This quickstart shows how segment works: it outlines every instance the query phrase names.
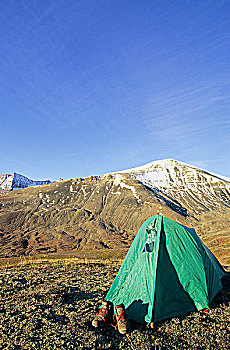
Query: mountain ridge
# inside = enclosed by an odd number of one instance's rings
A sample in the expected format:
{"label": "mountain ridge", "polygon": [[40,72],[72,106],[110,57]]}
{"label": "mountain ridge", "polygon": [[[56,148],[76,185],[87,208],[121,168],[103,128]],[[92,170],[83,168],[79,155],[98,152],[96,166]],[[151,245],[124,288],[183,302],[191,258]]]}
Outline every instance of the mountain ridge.
{"label": "mountain ridge", "polygon": [[[51,180],[34,180],[30,179],[24,175],[15,172],[12,174],[4,174],[0,175],[0,189],[5,190],[21,189],[32,186],[43,185],[51,183]],[[132,168],[111,172],[99,175],[94,175],[99,177],[108,175],[124,173],[134,173],[141,170],[147,170],[155,165],[163,164],[169,162],[173,162],[184,166],[189,167],[207,174],[217,178],[225,181],[230,182],[230,177],[224,176],[201,168],[194,165],[191,165],[181,161],[171,158],[168,158],[160,160],[156,160],[143,165]],[[81,178],[86,178],[91,176],[83,177]],[[58,180],[63,181],[63,178]]]}
{"label": "mountain ridge", "polygon": [[149,168],[149,167],[160,164],[160,163],[173,162],[192,168],[193,168],[208,174],[223,180],[226,181],[230,182],[230,177],[229,177],[222,175],[216,174],[218,173],[211,172],[205,169],[180,161],[177,160],[172,158],[165,158],[167,159],[158,160],[147,163],[147,164],[132,168],[114,172],[115,173],[124,173],[133,172]]}

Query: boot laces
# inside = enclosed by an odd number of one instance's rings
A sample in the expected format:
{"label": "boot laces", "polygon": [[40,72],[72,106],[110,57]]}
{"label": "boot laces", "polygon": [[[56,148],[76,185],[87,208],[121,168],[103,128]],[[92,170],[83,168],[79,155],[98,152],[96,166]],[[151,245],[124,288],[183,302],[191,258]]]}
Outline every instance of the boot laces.
{"label": "boot laces", "polygon": [[121,321],[119,322],[124,323],[125,323],[125,316],[124,318],[125,314],[124,316],[124,310],[123,310],[118,317],[117,322]]}
{"label": "boot laces", "polygon": [[123,309],[122,312],[118,315],[114,314],[113,316],[113,320],[114,324],[112,323],[111,322],[111,326],[115,328],[118,326],[118,322],[123,323],[125,323],[126,322],[125,317],[125,312]]}
{"label": "boot laces", "polygon": [[103,319],[104,321],[105,319],[105,318],[108,314],[107,306],[105,305],[101,308],[100,309],[98,315],[98,317]]}

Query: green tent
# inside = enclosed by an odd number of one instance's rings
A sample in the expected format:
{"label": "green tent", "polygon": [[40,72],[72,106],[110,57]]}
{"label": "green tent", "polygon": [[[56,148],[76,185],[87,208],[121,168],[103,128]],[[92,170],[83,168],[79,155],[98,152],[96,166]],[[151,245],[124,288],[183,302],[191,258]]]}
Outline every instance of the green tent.
{"label": "green tent", "polygon": [[197,235],[194,229],[186,227],[180,224],[160,215],[155,215],[145,221],[138,232],[112,285],[106,296],[105,300],[110,301],[115,305],[123,303],[126,309],[129,318],[141,323],[148,322],[154,322],[181,315],[188,312],[208,308],[213,298],[222,289],[221,278],[226,274],[218,261],[206,246],[202,242]]}

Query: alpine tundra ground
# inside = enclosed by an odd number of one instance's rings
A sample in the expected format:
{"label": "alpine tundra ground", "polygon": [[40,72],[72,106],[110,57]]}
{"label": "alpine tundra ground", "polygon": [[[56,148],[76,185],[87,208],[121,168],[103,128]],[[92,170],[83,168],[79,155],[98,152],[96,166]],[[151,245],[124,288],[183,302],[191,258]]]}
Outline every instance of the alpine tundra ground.
{"label": "alpine tundra ground", "polygon": [[109,326],[96,330],[92,328],[91,323],[98,306],[103,299],[119,268],[121,262],[91,263],[87,262],[74,264],[69,264],[65,260],[53,263],[34,263],[20,266],[2,267],[0,271],[0,349],[39,349],[43,350],[84,349],[229,349],[230,340],[230,278],[225,278],[224,283],[224,288],[215,299],[209,311],[194,312],[182,317],[173,318],[160,323],[153,329],[132,323],[132,330],[128,335],[122,336],[113,327]]}

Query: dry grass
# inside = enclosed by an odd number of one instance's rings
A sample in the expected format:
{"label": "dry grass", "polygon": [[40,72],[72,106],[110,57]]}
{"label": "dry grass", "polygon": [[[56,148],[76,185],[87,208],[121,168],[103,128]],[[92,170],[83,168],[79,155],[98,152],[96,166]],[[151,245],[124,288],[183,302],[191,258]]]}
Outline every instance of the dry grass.
{"label": "dry grass", "polygon": [[127,252],[127,249],[120,249],[116,250],[102,250],[98,251],[88,250],[78,252],[74,254],[54,254],[26,256],[20,257],[4,258],[0,258],[0,268],[19,267],[17,268],[24,267],[30,267],[38,265],[38,264],[49,265],[53,264],[58,265],[58,264],[63,265],[73,265],[81,263],[101,263],[108,264],[114,262],[122,263],[123,260]]}

